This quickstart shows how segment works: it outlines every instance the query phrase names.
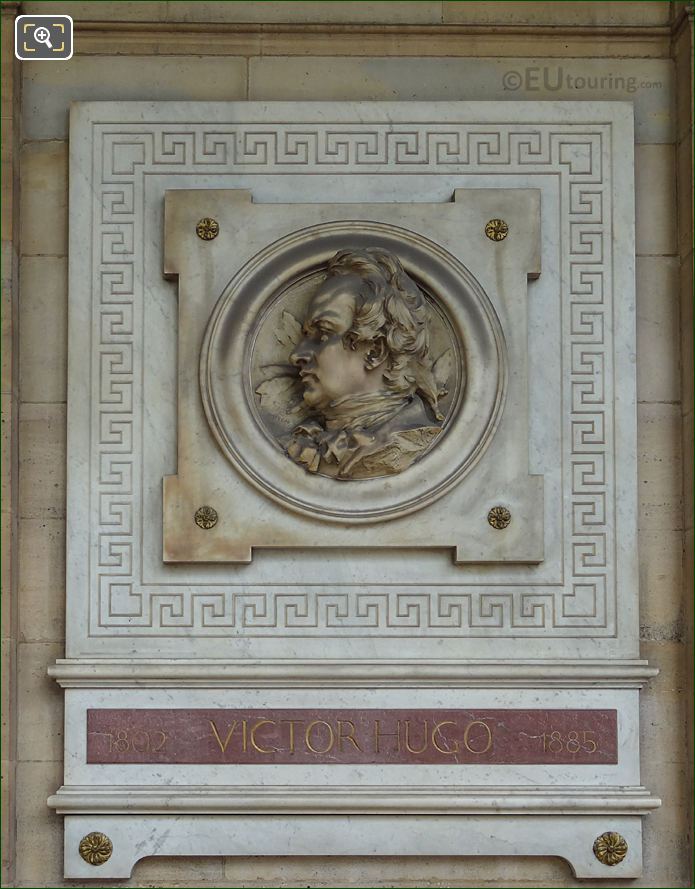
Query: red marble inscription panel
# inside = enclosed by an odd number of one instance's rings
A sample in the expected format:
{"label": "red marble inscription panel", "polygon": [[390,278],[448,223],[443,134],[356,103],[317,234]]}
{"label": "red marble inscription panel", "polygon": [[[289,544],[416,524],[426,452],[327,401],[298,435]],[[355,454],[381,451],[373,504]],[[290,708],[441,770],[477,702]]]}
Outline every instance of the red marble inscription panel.
{"label": "red marble inscription panel", "polygon": [[342,709],[92,709],[87,711],[87,762],[98,764],[158,763],[179,764],[534,764],[617,764],[617,710],[527,709],[416,709],[412,710]]}

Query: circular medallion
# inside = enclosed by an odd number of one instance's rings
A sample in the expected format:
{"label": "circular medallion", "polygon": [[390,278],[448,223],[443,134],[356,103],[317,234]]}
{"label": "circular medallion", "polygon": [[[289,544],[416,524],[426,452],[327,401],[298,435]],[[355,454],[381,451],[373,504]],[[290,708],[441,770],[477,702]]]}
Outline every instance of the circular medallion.
{"label": "circular medallion", "polygon": [[202,240],[213,240],[219,235],[219,223],[214,219],[209,217],[205,217],[200,219],[196,226],[196,235]]}
{"label": "circular medallion", "polygon": [[80,841],[79,848],[79,855],[89,864],[95,866],[99,866],[105,863],[111,857],[113,850],[113,846],[111,841],[108,836],[100,832],[91,832]]}
{"label": "circular medallion", "polygon": [[204,505],[197,509],[194,516],[195,523],[203,530],[210,530],[218,523],[218,513],[214,508],[207,505]]}
{"label": "circular medallion", "polygon": [[314,517],[350,523],[392,518],[419,509],[448,491],[479,460],[499,421],[506,381],[506,351],[500,325],[490,301],[474,277],[455,257],[416,233],[382,223],[349,221],[327,223],[298,231],[267,247],[247,264],[228,285],[211,314],[201,352],[201,391],[207,419],[222,451],[247,480],[278,502]]}
{"label": "circular medallion", "polygon": [[628,846],[626,841],[623,836],[616,832],[608,831],[599,836],[594,842],[593,849],[595,856],[599,861],[607,866],[614,866],[623,861],[627,854],[628,850]]}
{"label": "circular medallion", "polygon": [[511,514],[508,508],[501,506],[494,506],[489,510],[487,518],[490,525],[497,530],[503,530],[508,527],[511,521]]}
{"label": "circular medallion", "polygon": [[488,221],[485,226],[485,234],[490,240],[497,241],[502,241],[507,237],[509,229],[508,224],[502,219],[495,218]]}

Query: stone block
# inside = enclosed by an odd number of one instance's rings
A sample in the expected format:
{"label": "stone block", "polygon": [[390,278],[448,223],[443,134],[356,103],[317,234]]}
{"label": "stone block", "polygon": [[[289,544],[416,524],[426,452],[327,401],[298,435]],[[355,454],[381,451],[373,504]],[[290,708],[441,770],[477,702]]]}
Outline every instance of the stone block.
{"label": "stone block", "polygon": [[62,402],[66,401],[67,368],[67,262],[63,257],[23,257],[20,269],[20,366],[19,370],[21,398],[23,402]]}
{"label": "stone block", "polygon": [[691,131],[678,142],[677,151],[678,237],[678,252],[682,257],[688,254],[693,245],[693,143]]}
{"label": "stone block", "polygon": [[680,376],[679,347],[680,315],[678,301],[678,261],[676,257],[651,257],[638,257],[636,264],[637,316],[637,396],[639,401],[648,402],[653,401],[676,402],[680,400]]}
{"label": "stone block", "polygon": [[665,59],[602,59],[552,58],[379,58],[280,57],[265,56],[249,59],[249,98],[267,100],[500,100],[605,100],[634,102],[637,143],[661,143],[675,140],[675,128],[672,105],[673,62]]}
{"label": "stone block", "polygon": [[0,264],[2,269],[0,324],[0,388],[3,394],[16,393],[18,384],[15,362],[17,345],[15,341],[17,330],[17,320],[15,312],[17,304],[16,272],[18,263],[17,252],[17,245],[9,241],[2,240]]}
{"label": "stone block", "polygon": [[17,481],[13,461],[14,457],[12,446],[13,433],[16,420],[16,415],[14,411],[14,396],[10,393],[3,393],[1,397],[0,424],[0,494],[3,511],[10,511],[12,507],[12,487]]}
{"label": "stone block", "polygon": [[[63,256],[67,254],[68,231],[67,226],[67,188],[68,148],[65,142],[26,143],[21,150],[20,231],[20,249],[22,255],[46,255]],[[54,90],[46,88],[45,94],[48,103]],[[38,117],[42,116],[39,108]]]}
{"label": "stone block", "polygon": [[[24,133],[26,139],[67,139],[70,102],[93,100],[111,100],[115,97],[121,100],[184,100],[222,101],[246,98],[246,59],[233,57],[93,56],[76,56],[70,60],[45,66],[40,62],[25,62],[23,83]],[[23,251],[28,252],[56,252],[52,251]]]}
{"label": "stone block", "polygon": [[[62,869],[63,851],[63,820],[47,808],[46,799],[62,784],[62,762],[22,762],[17,765],[17,785],[18,791],[16,799],[17,823],[16,864],[16,885],[63,887]],[[45,722],[42,731],[46,732]]]}
{"label": "stone block", "polygon": [[18,647],[17,726],[17,759],[21,762],[32,762],[63,761],[63,695],[61,689],[47,674],[47,667],[63,655],[63,645],[56,643],[20,643]]}
{"label": "stone block", "polygon": [[16,754],[16,742],[14,724],[16,716],[16,693],[15,682],[17,666],[16,647],[15,639],[2,639],[0,651],[1,662],[0,685],[1,698],[3,705],[0,714],[1,743],[4,756],[14,759]]}
{"label": "stone block", "polygon": [[470,3],[458,0],[443,0],[443,21],[449,23],[465,23],[469,24],[598,26],[605,25],[651,26],[668,24],[670,12],[667,4],[656,2],[646,2],[631,4],[616,2],[605,2],[599,3],[576,0],[570,3],[546,2],[485,2]]}
{"label": "stone block", "polygon": [[15,88],[18,66],[11,50],[13,44],[14,26],[14,15],[5,15],[6,11],[3,4],[3,10],[1,26],[2,30],[2,42],[5,49],[2,57],[1,98],[3,124],[5,119],[11,118],[15,99]]}
{"label": "stone block", "polygon": [[[684,583],[683,583],[685,606],[685,618],[684,622],[687,636],[686,641],[690,648],[692,654],[693,617],[694,605],[692,591],[695,587],[695,562],[694,529],[691,527],[685,531],[683,541],[683,565]],[[691,696],[690,705],[692,709],[693,701]]]}
{"label": "stone block", "polygon": [[[683,471],[684,477],[683,481],[684,495],[683,509],[684,523],[685,530],[692,530],[693,526],[693,464],[692,460],[687,458],[684,460]],[[693,455],[693,450],[694,439],[693,430],[693,411],[689,410],[683,417],[683,455]]]}
{"label": "stone block", "polygon": [[691,695],[684,683],[685,645],[674,642],[642,642],[641,654],[660,670],[660,674],[649,682],[641,694],[641,757],[643,765],[643,781],[650,791],[662,798],[662,807],[652,813],[644,821],[644,835],[643,846],[645,871],[642,884],[647,886],[662,882],[666,885],[687,886],[688,841],[687,836],[687,813],[690,802],[685,720],[685,704]]}
{"label": "stone block", "polygon": [[681,745],[665,743],[663,736],[649,732],[652,728],[660,726],[662,730],[674,731],[674,739],[684,727],[682,721],[678,722],[677,715],[685,703],[684,693],[688,690],[688,680],[683,670],[685,645],[677,640],[643,640],[640,647],[640,655],[659,670],[659,675],[648,682],[641,693],[641,698],[644,705],[642,716],[642,752],[643,756],[651,742],[654,746],[652,760],[659,761],[680,762],[684,760],[684,752]]}
{"label": "stone block", "polygon": [[[641,758],[645,768],[644,781],[667,789],[670,803],[680,806],[687,804],[687,788],[682,779],[682,770],[688,762],[684,742],[684,719],[687,691],[684,674],[685,644],[677,641],[656,640],[641,642],[641,655],[649,660],[650,665],[659,668],[659,675],[650,681],[641,693]],[[659,788],[651,785],[649,789],[659,794]]]}
{"label": "stone block", "polygon": [[[659,777],[651,781],[656,794],[665,801],[664,814],[671,823],[663,831],[663,836],[678,830],[679,822],[682,826],[683,817],[692,802],[688,784],[690,764],[685,754],[685,746],[682,742],[683,731],[679,731],[671,740],[672,744],[680,746],[680,758],[659,760],[656,754],[654,760],[654,767],[659,769]],[[682,711],[680,715],[680,728],[686,725],[685,701],[683,701]],[[655,751],[647,749],[645,754],[650,755]],[[679,849],[680,856],[686,849]]]}
{"label": "stone block", "polygon": [[16,763],[3,759],[1,764],[0,781],[0,827],[3,839],[2,848],[2,873],[1,880],[3,887],[12,885],[14,865],[14,845],[15,825],[14,810],[15,788],[15,775]]}
{"label": "stone block", "polygon": [[[441,2],[437,0],[416,0],[406,3],[397,3],[387,0],[364,2],[313,2],[309,0],[297,0],[291,3],[274,0],[263,2],[183,2],[112,2],[108,4],[89,2],[69,2],[61,4],[61,12],[72,16],[78,26],[81,21],[158,21],[212,23],[239,22],[282,23],[329,22],[359,23],[439,23],[441,19]],[[23,12],[40,13],[43,8],[40,2],[23,3]]]}
{"label": "stone block", "polygon": [[[25,519],[20,522],[18,595],[19,617],[19,638],[24,642],[62,642],[65,630],[65,521],[61,519]],[[41,553],[41,558],[36,558],[36,553]]]}
{"label": "stone block", "polygon": [[636,145],[635,154],[636,254],[641,255],[672,255],[676,253],[677,247],[676,162],[674,145],[650,145]]}
{"label": "stone block", "polygon": [[685,631],[683,612],[682,531],[642,530],[639,535],[640,621],[642,639],[660,641],[681,641]]}
{"label": "stone block", "polygon": [[21,405],[19,424],[19,515],[25,518],[60,518],[65,516],[66,430],[65,425],[66,409],[64,405],[37,404]]}
{"label": "stone block", "polygon": [[684,412],[693,406],[693,387],[695,372],[693,361],[693,305],[695,298],[693,287],[693,256],[692,250],[681,259],[680,270],[680,326],[681,336],[680,340],[682,392],[681,399]]}
{"label": "stone block", "polygon": [[692,21],[689,26],[682,28],[674,43],[674,54],[676,70],[676,98],[677,134],[679,139],[691,133],[693,124],[693,83],[692,70],[693,66],[692,31]]}
{"label": "stone block", "polygon": [[690,668],[693,662],[694,651],[693,626],[695,622],[693,615],[695,603],[693,597],[692,592],[695,587],[695,544],[693,527],[691,527],[684,533],[684,582],[685,604],[685,623],[687,635],[686,642],[686,662],[688,671],[686,675],[686,718],[685,723],[687,727],[686,742],[686,757],[691,764],[694,760],[693,749],[694,740],[693,733],[693,726],[695,722],[695,697],[693,693],[693,677]]}
{"label": "stone block", "polygon": [[682,528],[681,445],[681,417],[679,405],[661,404],[643,404],[638,406],[638,471],[639,525],[641,530],[678,530]]}
{"label": "stone block", "polygon": [[[115,22],[126,21],[150,21],[155,22],[163,20],[166,14],[166,3],[135,0],[128,2],[120,0],[107,3],[84,2],[63,2],[60,7],[60,13],[70,15],[78,29],[82,22],[89,21],[111,21]],[[22,12],[26,14],[40,14],[45,12],[44,2],[24,2],[22,6]]]}
{"label": "stone block", "polygon": [[365,2],[346,0],[339,2],[313,2],[309,0],[295,0],[290,4],[275,0],[268,2],[249,1],[232,3],[224,2],[182,2],[171,0],[166,5],[166,20],[185,22],[250,22],[273,23],[318,23],[322,22],[349,23],[416,24],[420,23],[437,24],[441,22],[441,3],[436,0],[412,0],[406,3],[395,3],[388,0],[369,0]]}
{"label": "stone block", "polygon": [[1,230],[3,239],[12,240],[14,229],[15,206],[14,201],[14,178],[15,172],[13,165],[15,150],[15,143],[16,121],[12,116],[2,117],[3,136],[1,146],[2,169],[1,174],[1,188],[2,204],[0,208],[1,218]]}
{"label": "stone block", "polygon": [[[176,858],[177,861],[188,861],[188,867],[180,869],[177,874],[180,880],[176,881],[171,880],[163,881],[138,877],[140,867],[146,868],[149,861],[154,859],[144,859],[135,865],[134,875],[126,886],[139,887],[143,889],[232,889],[232,885],[221,879],[212,880],[203,878],[197,879],[198,872],[205,871],[207,860],[216,861],[216,859],[207,859],[200,857],[190,859]],[[123,881],[110,883],[100,883],[100,886],[122,889]],[[65,885],[83,886],[84,882],[65,883]],[[190,879],[185,879],[186,873],[190,874]],[[165,861],[163,856],[159,861]]]}
{"label": "stone block", "polygon": [[13,509],[3,508],[1,515],[2,558],[0,560],[0,595],[1,617],[0,632],[3,639],[15,637],[16,629],[13,623],[13,611],[16,607],[12,585],[12,579],[17,569],[13,551],[14,542],[12,536],[15,530]]}
{"label": "stone block", "polygon": [[647,887],[660,885],[676,887],[690,887],[691,883],[691,872],[687,862],[690,856],[688,833],[688,808],[669,807],[664,806],[659,810],[649,815],[645,822],[643,837],[643,864],[645,877],[634,885]]}
{"label": "stone block", "polygon": [[[418,57],[494,59],[521,58],[535,65],[540,56],[546,60],[591,58],[593,62],[598,59],[639,59],[641,64],[651,59],[666,61],[669,57],[669,38],[666,28],[659,34],[648,32],[627,33],[623,30],[616,40],[606,29],[591,39],[585,29],[565,30],[560,41],[554,29],[508,28],[501,34],[497,27],[464,26],[445,26],[434,29],[414,26],[368,27],[328,25],[300,28],[260,25],[245,33],[243,28],[226,30],[210,39],[210,30],[201,31],[199,38],[208,36],[207,42],[187,43],[191,54],[225,54],[250,56],[353,57],[371,58],[390,57]],[[132,40],[132,52],[178,53],[184,48],[173,31],[151,39],[151,50],[144,35]],[[663,81],[635,80],[632,91],[664,89]],[[104,43],[95,35],[85,47],[85,52],[104,52]]]}

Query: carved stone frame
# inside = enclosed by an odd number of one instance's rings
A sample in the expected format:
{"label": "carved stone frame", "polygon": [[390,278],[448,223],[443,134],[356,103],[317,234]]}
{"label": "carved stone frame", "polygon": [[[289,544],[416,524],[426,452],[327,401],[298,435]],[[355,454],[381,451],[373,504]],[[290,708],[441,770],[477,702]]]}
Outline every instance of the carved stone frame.
{"label": "carved stone frame", "polygon": [[[302,106],[289,123],[287,105],[166,105],[93,103],[73,107],[71,204],[91,207],[91,215],[71,227],[69,448],[68,507],[72,527],[86,529],[68,542],[68,656],[130,652],[156,638],[159,653],[196,652],[200,640],[208,653],[229,656],[229,630],[259,639],[258,656],[291,650],[287,639],[302,636],[301,651],[311,651],[317,635],[351,638],[380,636],[383,653],[400,651],[399,637],[407,635],[417,651],[423,632],[452,642],[466,636],[469,656],[490,656],[494,639],[506,639],[507,653],[523,653],[527,637],[543,637],[547,652],[582,657],[584,639],[595,653],[636,656],[637,600],[634,371],[629,344],[634,342],[634,271],[631,108],[626,104],[443,103],[437,106],[405,103],[386,112],[379,104],[354,107]],[[141,542],[157,532],[160,493],[147,487],[147,465],[143,465],[145,363],[172,361],[154,342],[140,343],[143,313],[150,310],[143,289],[156,273],[149,232],[162,226],[161,196],[168,187],[258,187],[282,195],[286,177],[303,176],[309,185],[325,174],[333,178],[377,175],[385,181],[416,183],[426,173],[427,193],[476,185],[542,186],[554,225],[546,234],[556,243],[562,332],[561,520],[546,530],[546,562],[553,535],[563,536],[561,563],[537,585],[498,576],[493,587],[473,573],[465,585],[451,589],[318,589],[307,584],[231,589],[213,571],[164,577],[143,553]],[[157,390],[152,396],[175,403],[172,392]],[[456,649],[445,643],[439,651],[450,657]],[[285,637],[280,650],[270,642],[273,636]],[[613,385],[620,365],[620,391]]]}
{"label": "carved stone frame", "polygon": [[[528,465],[527,278],[539,276],[539,192],[533,189],[458,190],[454,202],[404,204],[254,204],[248,194],[214,190],[166,192],[166,271],[179,277],[178,348],[178,474],[164,480],[164,560],[170,562],[251,561],[253,547],[349,547],[357,559],[361,548],[377,551],[382,547],[453,548],[455,562],[530,563],[543,561],[543,477],[530,475]],[[247,344],[255,339],[255,322],[284,281],[324,262],[344,245],[357,243],[396,250],[410,273],[420,278],[436,295],[469,353],[467,391],[440,440],[419,465],[401,475],[346,483],[308,473],[279,453],[276,444],[262,433],[249,402],[246,380]],[[499,244],[484,236],[485,222],[503,205],[514,236]],[[220,233],[212,244],[195,236],[195,221],[208,212],[219,222]],[[515,516],[503,534],[487,521],[488,510],[502,502]],[[213,528],[199,529],[192,518],[202,502],[214,504],[219,520]],[[461,263],[468,257],[487,288]],[[192,372],[200,355],[200,385]],[[200,397],[208,420],[201,427]],[[237,257],[254,254],[247,264]]]}

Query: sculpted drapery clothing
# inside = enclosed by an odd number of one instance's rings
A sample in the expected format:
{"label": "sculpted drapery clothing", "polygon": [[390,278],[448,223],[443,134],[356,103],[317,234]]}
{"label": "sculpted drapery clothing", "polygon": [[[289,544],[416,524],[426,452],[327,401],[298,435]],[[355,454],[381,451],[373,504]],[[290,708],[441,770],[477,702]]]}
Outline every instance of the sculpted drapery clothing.
{"label": "sculpted drapery clothing", "polygon": [[309,418],[297,426],[287,440],[285,450],[291,458],[310,472],[320,472],[340,478],[365,478],[401,472],[424,452],[441,430],[428,417],[421,399],[417,396],[400,397],[387,389],[358,396],[346,396],[332,403],[321,418]]}

